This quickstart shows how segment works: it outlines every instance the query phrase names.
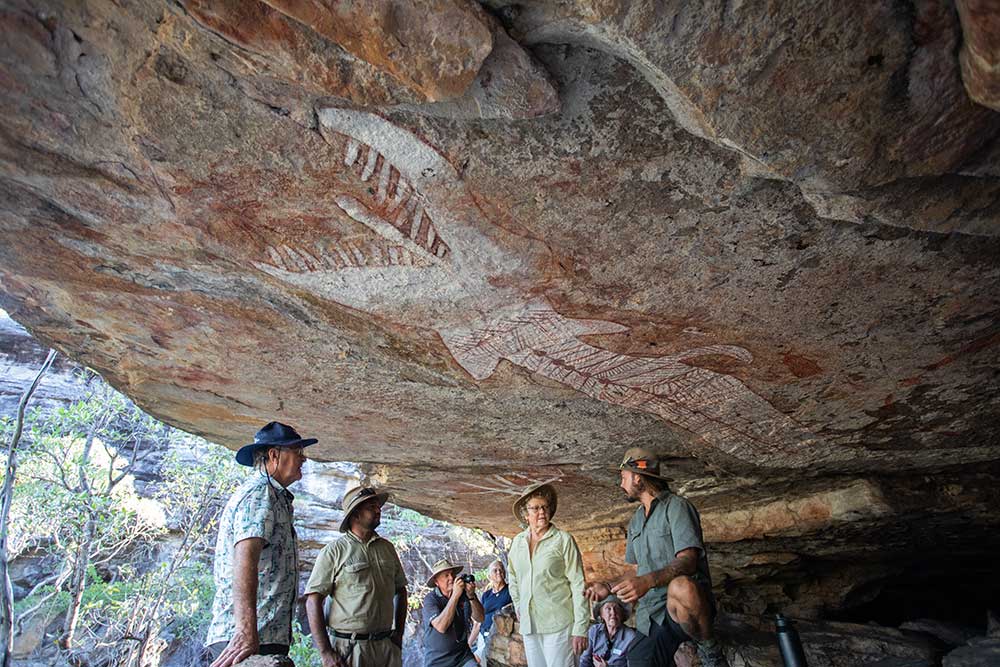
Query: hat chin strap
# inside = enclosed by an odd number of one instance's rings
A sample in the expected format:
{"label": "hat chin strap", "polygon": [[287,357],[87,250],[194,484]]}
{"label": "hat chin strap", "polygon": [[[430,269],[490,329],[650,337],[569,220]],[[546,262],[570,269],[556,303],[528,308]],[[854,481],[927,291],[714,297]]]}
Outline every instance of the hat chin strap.
{"label": "hat chin strap", "polygon": [[[284,490],[284,485],[274,479],[268,468],[269,462],[269,452],[264,461],[260,471],[266,478],[269,486],[273,488],[274,486],[272,482],[277,482]],[[272,451],[276,451],[276,458],[280,461],[281,448],[279,447],[272,447]],[[278,461],[276,460],[275,466],[277,471],[277,465]]]}

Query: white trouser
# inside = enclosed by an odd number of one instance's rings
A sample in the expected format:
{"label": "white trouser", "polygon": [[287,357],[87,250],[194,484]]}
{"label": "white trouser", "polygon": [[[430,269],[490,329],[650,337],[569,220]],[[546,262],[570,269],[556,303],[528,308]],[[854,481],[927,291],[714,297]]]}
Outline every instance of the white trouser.
{"label": "white trouser", "polygon": [[481,631],[477,638],[477,643],[474,654],[479,660],[481,667],[487,667],[486,645],[486,641]]}
{"label": "white trouser", "polygon": [[523,635],[524,650],[528,667],[574,667],[574,656],[572,650],[571,627],[564,630],[552,633],[543,634],[537,633]]}

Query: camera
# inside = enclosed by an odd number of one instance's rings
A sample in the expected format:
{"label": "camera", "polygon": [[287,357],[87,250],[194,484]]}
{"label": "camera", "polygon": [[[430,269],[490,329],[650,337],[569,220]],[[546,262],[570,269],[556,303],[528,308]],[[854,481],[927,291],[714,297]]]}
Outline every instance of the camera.
{"label": "camera", "polygon": [[[457,579],[463,581],[467,586],[470,584],[474,584],[475,580],[474,574],[465,573],[458,576]],[[471,597],[467,588],[463,593],[464,597],[468,599]]]}

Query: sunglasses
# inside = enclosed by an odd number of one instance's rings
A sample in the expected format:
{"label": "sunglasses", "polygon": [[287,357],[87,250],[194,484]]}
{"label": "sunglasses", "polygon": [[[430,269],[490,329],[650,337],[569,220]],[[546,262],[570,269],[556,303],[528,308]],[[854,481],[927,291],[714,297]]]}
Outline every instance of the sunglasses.
{"label": "sunglasses", "polygon": [[618,470],[623,470],[627,468],[643,470],[647,470],[649,467],[649,461],[645,459],[637,459],[627,456],[626,456],[621,463]]}

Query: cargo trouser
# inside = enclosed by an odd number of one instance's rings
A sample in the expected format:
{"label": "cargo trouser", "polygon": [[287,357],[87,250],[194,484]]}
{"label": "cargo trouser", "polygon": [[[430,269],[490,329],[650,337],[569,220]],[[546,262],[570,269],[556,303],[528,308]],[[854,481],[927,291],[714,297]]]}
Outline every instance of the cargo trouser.
{"label": "cargo trouser", "polygon": [[346,659],[348,667],[402,667],[402,651],[390,638],[375,640],[352,640],[344,638],[331,638],[334,649],[338,654]]}

